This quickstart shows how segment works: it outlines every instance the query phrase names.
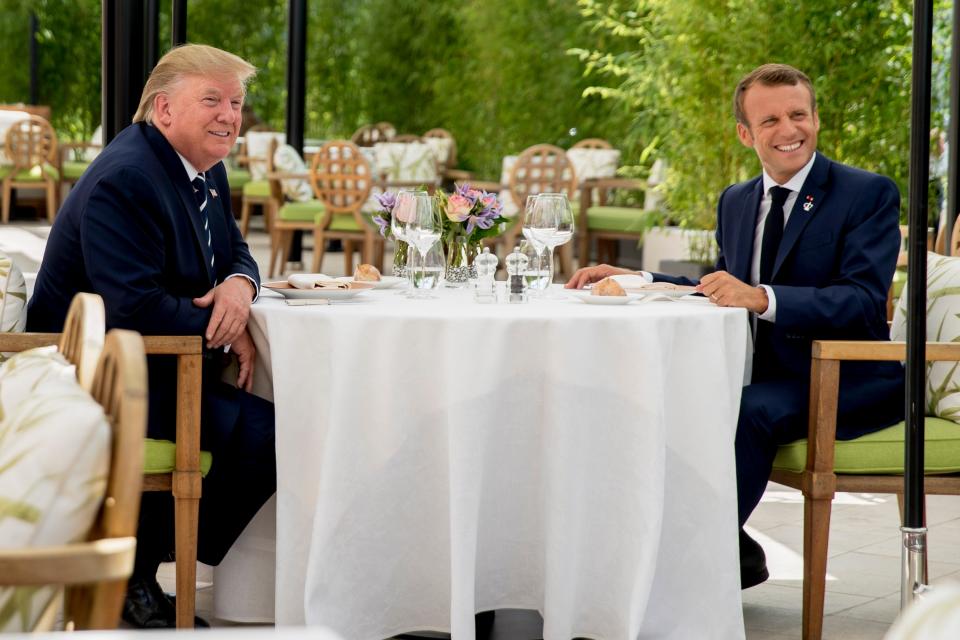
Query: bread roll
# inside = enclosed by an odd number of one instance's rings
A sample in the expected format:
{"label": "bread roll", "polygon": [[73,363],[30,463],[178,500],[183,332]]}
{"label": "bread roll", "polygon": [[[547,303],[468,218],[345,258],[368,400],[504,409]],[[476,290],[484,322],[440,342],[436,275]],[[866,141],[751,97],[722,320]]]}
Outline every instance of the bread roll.
{"label": "bread roll", "polygon": [[593,285],[591,292],[592,295],[605,296],[626,296],[626,293],[622,286],[615,280],[609,277],[607,277]]}
{"label": "bread roll", "polygon": [[375,266],[368,264],[360,264],[356,269],[353,277],[355,281],[381,281],[381,275],[379,271]]}

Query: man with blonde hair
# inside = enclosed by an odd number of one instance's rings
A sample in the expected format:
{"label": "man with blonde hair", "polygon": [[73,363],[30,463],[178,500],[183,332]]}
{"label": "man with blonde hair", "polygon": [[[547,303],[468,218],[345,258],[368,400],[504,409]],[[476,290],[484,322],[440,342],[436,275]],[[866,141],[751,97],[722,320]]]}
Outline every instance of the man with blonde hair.
{"label": "man with blonde hair", "polygon": [[[237,56],[209,46],[187,44],[164,54],[148,79],[132,125],[122,130],[85,172],[66,199],[53,226],[28,311],[28,328],[37,331],[61,331],[72,295],[81,291],[99,293],[105,301],[107,326],[132,329],[145,334],[202,335],[205,339],[201,446],[213,454],[213,464],[204,482],[200,509],[199,560],[216,566],[250,519],[276,489],[274,406],[250,393],[256,349],[246,328],[250,306],[258,294],[259,273],[231,213],[229,187],[223,163],[239,133],[246,84],[256,69]],[[124,620],[139,628],[175,627],[174,607],[156,582],[157,567],[173,548],[173,516],[171,494],[152,492],[143,495],[136,561],[123,612]],[[149,361],[149,438],[175,440],[176,362],[158,357]],[[221,382],[226,351],[236,355],[239,371],[236,387]]]}

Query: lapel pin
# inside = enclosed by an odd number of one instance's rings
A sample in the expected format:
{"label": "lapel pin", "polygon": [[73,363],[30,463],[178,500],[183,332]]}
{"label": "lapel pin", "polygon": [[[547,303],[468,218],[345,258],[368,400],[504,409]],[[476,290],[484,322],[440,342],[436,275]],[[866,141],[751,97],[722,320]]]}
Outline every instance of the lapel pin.
{"label": "lapel pin", "polygon": [[211,188],[209,190],[213,198],[217,198],[218,196],[218,195],[215,189]]}
{"label": "lapel pin", "polygon": [[806,198],[807,201],[802,205],[804,211],[809,212],[813,208],[814,200],[813,195],[807,195]]}

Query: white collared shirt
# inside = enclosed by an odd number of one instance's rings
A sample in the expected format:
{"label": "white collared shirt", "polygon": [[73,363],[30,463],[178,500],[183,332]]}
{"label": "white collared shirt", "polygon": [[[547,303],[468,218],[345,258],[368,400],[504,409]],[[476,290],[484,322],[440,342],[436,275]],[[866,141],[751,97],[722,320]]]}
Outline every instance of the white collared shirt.
{"label": "white collared shirt", "polygon": [[[750,285],[758,286],[759,278],[762,241],[766,220],[771,208],[772,199],[771,190],[773,186],[780,186],[791,191],[784,204],[784,227],[786,226],[800,191],[816,159],[816,151],[807,163],[784,184],[778,184],[764,169],[762,177],[763,187],[763,196],[760,203],[757,222],[754,232],[754,243],[750,274]],[[768,299],[768,308],[764,313],[758,314],[757,318],[774,323],[776,317],[776,298],[772,288],[768,285],[762,283],[761,287],[765,289]]]}

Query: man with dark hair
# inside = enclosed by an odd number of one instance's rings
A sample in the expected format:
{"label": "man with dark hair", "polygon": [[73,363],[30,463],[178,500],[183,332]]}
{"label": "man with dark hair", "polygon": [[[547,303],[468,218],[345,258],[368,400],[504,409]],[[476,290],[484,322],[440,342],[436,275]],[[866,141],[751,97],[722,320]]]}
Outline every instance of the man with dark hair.
{"label": "man with dark hair", "polygon": [[[720,250],[715,272],[701,278],[697,288],[716,305],[748,308],[754,328],[754,355],[751,384],[743,388],[735,446],[738,488],[742,588],[756,585],[768,578],[763,548],[745,533],[742,527],[762,497],[778,446],[806,436],[807,428],[812,340],[887,340],[885,303],[900,246],[898,189],[889,178],[837,163],[816,152],[819,121],[813,85],[805,74],[787,65],[767,64],[756,69],[738,82],[733,99],[739,141],[755,150],[763,170],[762,175],[727,188],[719,199],[716,238]],[[895,423],[903,418],[903,368],[897,363],[847,362],[841,368],[837,437],[848,440]],[[601,265],[578,270],[566,285],[574,289],[627,270]],[[642,272],[648,280],[692,284],[688,279]]]}
{"label": "man with dark hair", "polygon": [[[259,289],[259,273],[231,213],[228,184],[222,161],[232,149],[239,131],[246,84],[256,69],[233,54],[205,45],[184,45],[164,54],[148,79],[133,124],[121,131],[76,183],[52,227],[28,312],[29,331],[61,331],[72,295],[82,290],[103,296],[108,327],[130,328],[143,334],[204,335],[207,347],[203,369],[201,445],[213,454],[213,465],[203,482],[198,543],[198,560],[215,566],[276,487],[274,419],[273,405],[250,394],[255,350],[246,326],[250,307]],[[173,507],[170,493],[147,492],[142,499],[136,558],[122,617],[136,628],[175,627],[175,609],[156,582],[157,568],[173,547]],[[159,439],[175,440],[176,363],[168,357],[150,357],[148,436]],[[240,362],[236,388],[221,381],[224,350],[228,345]]]}

